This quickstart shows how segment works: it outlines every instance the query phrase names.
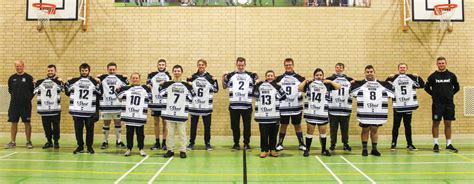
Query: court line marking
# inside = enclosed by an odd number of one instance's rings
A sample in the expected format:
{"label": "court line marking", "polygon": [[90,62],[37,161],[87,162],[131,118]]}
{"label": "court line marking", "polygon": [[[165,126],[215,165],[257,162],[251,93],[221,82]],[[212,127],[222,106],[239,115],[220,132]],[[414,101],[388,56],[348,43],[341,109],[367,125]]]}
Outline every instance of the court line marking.
{"label": "court line marking", "polygon": [[148,182],[148,184],[152,184],[153,182],[160,174],[164,169],[171,161],[171,159],[172,161],[174,157],[170,157],[168,160],[157,172]]}
{"label": "court line marking", "polygon": [[[390,153],[386,153],[388,154],[384,154],[383,157],[387,157],[385,156],[392,157],[414,157],[421,156],[450,156],[454,153],[441,154],[439,153],[427,154],[419,154],[415,153],[409,154],[402,154]],[[342,155],[345,156],[355,156],[359,157],[362,155],[357,154],[353,154],[351,155]],[[457,153],[457,155],[461,155],[470,156],[474,155],[474,154],[461,154]]]}
{"label": "court line marking", "polygon": [[[48,162],[67,163],[95,163],[114,164],[136,164],[136,162],[128,162],[110,161],[86,161],[68,160],[50,160],[44,159],[46,160],[38,159],[8,159],[0,158],[0,161],[16,161],[20,162],[24,161],[31,162]],[[162,163],[155,162],[153,163],[142,163],[145,165],[161,165],[165,163]]]}
{"label": "court line marking", "polygon": [[9,154],[8,154],[0,157],[0,159],[8,157],[17,153],[18,152],[14,152]]}
{"label": "court line marking", "polygon": [[377,183],[373,180],[367,175],[357,167],[348,160],[343,156],[340,156],[340,158],[341,158],[345,161],[361,174],[366,178],[373,184]]}
{"label": "court line marking", "polygon": [[460,158],[467,160],[473,163],[474,163],[474,160],[465,156],[464,156],[461,154],[453,153],[449,152],[449,155],[455,155]]}
{"label": "court line marking", "polygon": [[336,180],[339,184],[342,184],[343,183],[340,179],[322,160],[317,156],[314,157],[324,166],[324,167]]}
{"label": "court line marking", "polygon": [[148,155],[144,158],[130,169],[119,178],[113,183],[116,184],[117,184],[127,176],[128,176],[129,172],[130,173],[140,165],[147,159],[149,158],[149,155]]}
{"label": "court line marking", "polygon": [[[441,164],[474,164],[474,162],[384,162],[366,163],[358,163],[352,162],[352,164],[357,165],[395,165],[413,165],[434,164],[432,165]],[[336,163],[327,163],[325,164],[332,165],[345,165],[349,163],[343,162],[345,163],[340,162]]]}

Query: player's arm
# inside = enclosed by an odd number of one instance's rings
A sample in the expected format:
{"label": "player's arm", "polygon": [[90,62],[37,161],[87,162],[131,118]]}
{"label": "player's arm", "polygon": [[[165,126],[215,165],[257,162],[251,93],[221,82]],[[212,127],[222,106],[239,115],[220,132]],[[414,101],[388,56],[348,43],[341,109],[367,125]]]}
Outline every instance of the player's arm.
{"label": "player's arm", "polygon": [[460,87],[460,86],[458,82],[457,77],[456,75],[452,74],[453,81],[452,79],[453,87],[453,95],[457,93],[458,91],[459,93]]}
{"label": "player's arm", "polygon": [[433,81],[434,79],[433,74],[429,76],[425,85],[424,90],[430,95],[432,95],[432,87]]}
{"label": "player's arm", "polygon": [[223,89],[227,89],[229,84],[228,85],[229,79],[228,75],[229,76],[227,72],[224,72],[222,76],[222,83]]}
{"label": "player's arm", "polygon": [[339,84],[333,81],[329,80],[324,80],[323,82],[326,84],[330,84],[334,89],[335,90],[339,90],[342,86]]}
{"label": "player's arm", "polygon": [[299,84],[298,87],[298,91],[303,92],[304,92],[306,85],[306,84],[310,82],[309,80],[305,80]]}

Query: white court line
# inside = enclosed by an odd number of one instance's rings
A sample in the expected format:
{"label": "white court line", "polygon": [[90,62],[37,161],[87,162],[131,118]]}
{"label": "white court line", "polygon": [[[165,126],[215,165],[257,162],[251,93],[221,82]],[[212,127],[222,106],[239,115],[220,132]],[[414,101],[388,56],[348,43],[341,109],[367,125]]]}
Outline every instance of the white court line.
{"label": "white court line", "polygon": [[323,161],[317,156],[314,157],[325,167],[327,171],[329,171],[332,176],[337,180],[338,184],[342,184],[343,183],[340,179],[340,178],[336,176],[336,175]]}
{"label": "white court line", "polygon": [[[391,153],[393,154],[388,153],[386,154],[384,154],[383,157],[387,157],[385,156],[392,157],[406,157],[429,156],[452,156],[454,155],[449,153],[445,154],[440,153],[426,154],[419,154],[415,153],[409,154],[401,154]],[[474,155],[474,154],[468,154],[454,153],[460,155],[469,156]],[[359,157],[362,155],[357,154],[353,154],[351,155],[343,155],[346,156],[355,156]]]}
{"label": "white court line", "polygon": [[373,180],[367,175],[358,168],[343,156],[340,156],[340,158],[341,158],[347,162],[352,167],[360,173],[366,178],[373,184],[377,183]]}
{"label": "white court line", "polygon": [[122,180],[130,173],[135,169],[147,159],[149,158],[149,155],[148,155],[144,158],[134,166],[125,173],[119,178],[113,183],[116,184],[117,184]]}
{"label": "white court line", "polygon": [[[357,165],[429,165],[434,164],[432,165],[441,164],[474,164],[474,162],[385,162],[367,163],[356,163],[352,162],[352,164]],[[327,163],[325,164],[332,165],[346,165],[347,163],[345,162],[343,163]]]}
{"label": "white court line", "polygon": [[[4,159],[0,157],[0,161],[15,161],[22,162],[20,161],[35,162],[41,162],[66,163],[91,163],[116,164],[136,164],[136,162],[127,162],[109,161],[86,161],[68,160],[50,160],[32,159]],[[145,164],[150,165],[161,165],[165,163],[159,163],[155,162],[157,163],[144,163],[145,166]]]}
{"label": "white court line", "polygon": [[148,184],[152,184],[153,182],[160,174],[164,169],[171,161],[173,158],[174,157],[170,157],[168,160],[157,172],[148,182]]}
{"label": "white court line", "polygon": [[8,157],[17,153],[18,152],[14,152],[9,154],[8,154],[0,157],[0,159]]}

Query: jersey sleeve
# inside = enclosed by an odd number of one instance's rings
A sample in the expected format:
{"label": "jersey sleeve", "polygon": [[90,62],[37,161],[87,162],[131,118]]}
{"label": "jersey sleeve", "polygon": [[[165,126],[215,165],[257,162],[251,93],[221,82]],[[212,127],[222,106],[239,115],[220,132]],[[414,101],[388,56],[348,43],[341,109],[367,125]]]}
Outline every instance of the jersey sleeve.
{"label": "jersey sleeve", "polygon": [[460,87],[459,83],[457,79],[457,77],[454,73],[450,73],[452,74],[452,77],[453,81],[452,79],[453,91],[453,95],[460,91]]}
{"label": "jersey sleeve", "polygon": [[356,81],[351,85],[350,89],[349,93],[350,91],[350,95],[354,97],[357,96],[358,90],[359,92],[360,86],[361,88],[364,83],[365,85],[365,80],[360,80],[362,81]]}
{"label": "jersey sleeve", "polygon": [[273,85],[277,92],[276,94],[276,98],[280,101],[282,101],[286,99],[286,93],[281,86],[276,83],[276,81],[272,81],[271,85],[272,84]]}
{"label": "jersey sleeve", "polygon": [[385,82],[379,81],[380,84],[384,87],[386,92],[387,92],[388,97],[393,98],[394,98],[395,94],[394,92],[394,88],[393,85],[387,82]]}
{"label": "jersey sleeve", "polygon": [[431,74],[428,78],[426,83],[424,89],[429,95],[432,95],[432,88],[431,88],[434,81],[433,82],[434,78],[433,74],[435,73]]}
{"label": "jersey sleeve", "polygon": [[35,95],[39,92],[41,84],[43,83],[44,79],[43,79],[36,81],[34,90],[33,91],[34,96]]}
{"label": "jersey sleeve", "polygon": [[398,76],[398,75],[399,74],[395,75],[392,77],[390,76],[385,79],[386,82],[394,82],[395,80]]}
{"label": "jersey sleeve", "polygon": [[299,82],[304,82],[302,81],[306,80],[306,78],[298,74],[296,74],[295,77]]}
{"label": "jersey sleeve", "polygon": [[151,80],[156,73],[157,72],[152,72],[148,74],[146,82],[147,85],[153,85],[151,81]]}
{"label": "jersey sleeve", "polygon": [[252,96],[256,98],[259,98],[260,94],[259,87],[260,89],[260,85],[264,82],[263,81],[259,81],[261,82],[258,82],[255,86],[252,91]]}

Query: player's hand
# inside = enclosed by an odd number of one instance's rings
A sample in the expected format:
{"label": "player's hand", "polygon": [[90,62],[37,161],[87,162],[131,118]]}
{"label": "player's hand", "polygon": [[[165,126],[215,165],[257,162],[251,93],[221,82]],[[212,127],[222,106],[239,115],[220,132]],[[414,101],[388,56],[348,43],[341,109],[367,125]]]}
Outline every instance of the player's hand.
{"label": "player's hand", "polygon": [[58,77],[58,78],[55,79],[59,81],[59,82],[63,82],[63,79]]}
{"label": "player's hand", "polygon": [[391,81],[387,81],[389,84],[393,85],[393,82]]}
{"label": "player's hand", "polygon": [[213,75],[212,80],[217,80],[217,77],[216,79]]}
{"label": "player's hand", "polygon": [[147,86],[151,89],[152,89],[152,85],[151,84],[147,84]]}
{"label": "player's hand", "polygon": [[352,84],[356,82],[356,81],[357,80],[353,80],[349,82]]}
{"label": "player's hand", "polygon": [[416,74],[411,74],[414,75],[412,76],[419,77],[419,75],[415,73]]}
{"label": "player's hand", "polygon": [[73,77],[68,77],[67,80],[71,80],[72,78]]}
{"label": "player's hand", "polygon": [[327,79],[322,82],[325,84],[330,84],[332,81],[331,80],[327,80]]}
{"label": "player's hand", "polygon": [[98,78],[102,75],[99,74],[95,77]]}
{"label": "player's hand", "polygon": [[392,74],[388,77],[391,78],[392,78],[396,75]]}

